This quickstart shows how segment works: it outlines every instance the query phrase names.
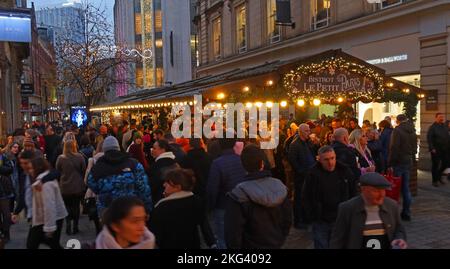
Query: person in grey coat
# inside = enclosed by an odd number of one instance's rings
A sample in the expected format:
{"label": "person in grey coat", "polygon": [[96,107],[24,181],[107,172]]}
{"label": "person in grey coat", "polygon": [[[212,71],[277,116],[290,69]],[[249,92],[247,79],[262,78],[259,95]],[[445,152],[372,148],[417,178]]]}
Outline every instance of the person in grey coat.
{"label": "person in grey coat", "polygon": [[227,194],[227,200],[225,214],[225,239],[227,248],[234,249],[274,249],[281,248],[288,236],[292,220],[291,212],[292,208],[287,193],[287,187],[278,179],[271,177],[271,172],[264,169],[264,164],[265,154],[258,146],[250,144],[244,148],[241,157],[243,166],[247,172],[244,182],[237,185],[232,191]]}
{"label": "person in grey coat", "polygon": [[406,232],[401,222],[399,208],[396,202],[389,198],[385,198],[385,190],[390,188],[391,184],[381,175],[375,172],[365,173],[360,179],[361,189],[361,195],[339,205],[338,216],[332,234],[330,244],[330,249],[407,249],[406,236]]}

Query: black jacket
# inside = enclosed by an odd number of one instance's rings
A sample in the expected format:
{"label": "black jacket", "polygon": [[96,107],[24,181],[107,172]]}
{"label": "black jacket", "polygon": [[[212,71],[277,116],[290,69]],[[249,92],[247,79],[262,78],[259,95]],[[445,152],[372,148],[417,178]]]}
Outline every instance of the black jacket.
{"label": "black jacket", "polygon": [[186,153],[185,153],[180,145],[176,143],[170,143],[169,146],[171,150],[175,156],[175,161],[180,164],[182,162],[186,155]]}
{"label": "black jacket", "polygon": [[187,192],[180,192],[163,199],[156,205],[152,213],[150,220],[149,228],[155,235],[157,247],[161,249],[200,249],[200,238],[198,228],[200,227],[206,242],[209,246],[213,245],[215,241],[214,236],[210,233],[203,232],[211,230],[205,226],[209,225],[206,215],[205,204],[200,198]]}
{"label": "black jacket", "polygon": [[316,154],[312,148],[312,146],[308,141],[304,141],[299,138],[297,138],[290,144],[289,148],[288,159],[294,171],[296,179],[300,177],[304,177],[309,170],[315,163],[315,158]]}
{"label": "black jacket", "polygon": [[439,124],[435,122],[430,127],[427,134],[427,139],[429,147],[429,150],[444,151],[448,149],[450,144],[449,132],[448,128],[446,124]]}
{"label": "black jacket", "polygon": [[376,172],[380,173],[384,172],[385,168],[384,165],[383,150],[382,141],[380,140],[370,140],[372,141],[368,141],[368,143],[367,147],[369,148],[370,152],[376,167]]}
{"label": "black jacket", "polygon": [[164,187],[163,186],[165,178],[165,173],[169,170],[175,168],[179,166],[174,159],[170,158],[161,158],[152,164],[150,168],[148,173],[150,186],[152,193],[153,204],[156,204],[159,200],[163,198]]}
{"label": "black jacket", "polygon": [[417,138],[414,127],[408,120],[407,122],[403,122],[395,128],[392,134],[389,154],[388,165],[390,167],[401,165],[410,165],[417,151]]}
{"label": "black jacket", "polygon": [[180,164],[183,168],[187,169],[191,169],[194,173],[196,179],[193,191],[193,193],[201,197],[201,198],[205,198],[206,192],[206,183],[208,179],[209,174],[212,160],[208,154],[202,149],[192,149],[186,153],[186,157],[182,160]]}
{"label": "black jacket", "polygon": [[336,154],[336,160],[348,166],[353,173],[355,178],[358,180],[361,174],[359,167],[358,169],[358,164],[356,159],[356,155],[353,149],[342,143],[337,141],[336,141],[334,142],[333,142],[332,146]]}
{"label": "black jacket", "polygon": [[338,207],[340,203],[348,200],[357,195],[357,190],[356,181],[352,172],[347,166],[341,163],[337,162],[334,172],[330,172],[323,169],[320,163],[317,163],[309,172],[304,184],[302,192],[302,200],[308,221],[321,221],[329,223],[332,223],[337,219]]}
{"label": "black jacket", "polygon": [[14,193],[14,189],[10,177],[13,171],[13,169],[12,165],[10,161],[6,156],[5,154],[0,154],[0,159],[1,163],[0,168],[0,198],[2,198],[13,197]]}
{"label": "black jacket", "polygon": [[281,248],[289,232],[292,220],[291,212],[291,206],[287,194],[287,188],[280,180],[269,177],[270,173],[266,170],[246,177],[247,181],[243,182],[238,185],[228,194],[225,215],[225,240],[228,248],[235,249],[268,249]]}
{"label": "black jacket", "polygon": [[61,141],[61,137],[55,134],[53,135],[48,135],[44,136],[45,144],[45,153],[47,158],[51,163],[56,162],[57,156],[58,158],[57,151],[58,145],[60,145]]}

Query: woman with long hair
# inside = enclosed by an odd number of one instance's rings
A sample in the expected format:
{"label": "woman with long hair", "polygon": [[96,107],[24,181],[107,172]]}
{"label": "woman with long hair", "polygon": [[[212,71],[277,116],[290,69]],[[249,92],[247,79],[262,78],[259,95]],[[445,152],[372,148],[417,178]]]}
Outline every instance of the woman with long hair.
{"label": "woman with long hair", "polygon": [[[66,231],[67,235],[79,233],[78,225],[80,213],[80,204],[85,192],[86,186],[84,182],[84,178],[86,167],[85,159],[81,154],[77,152],[77,144],[75,140],[65,140],[63,147],[63,154],[59,156],[56,162],[56,169],[61,173],[60,180],[60,186],[64,201],[69,214],[68,214],[66,226]],[[73,226],[71,225],[73,220]]]}
{"label": "woman with long hair", "polygon": [[145,155],[144,150],[144,146],[142,138],[142,133],[138,131],[134,132],[133,133],[132,140],[133,140],[131,144],[128,149],[128,153],[129,153],[131,157],[137,160],[143,165],[145,171],[146,169],[146,172],[148,168],[148,164]]}
{"label": "woman with long hair", "polygon": [[67,211],[64,204],[58,184],[58,174],[50,170],[50,166],[44,158],[40,157],[41,158],[35,158],[31,161],[32,165],[31,174],[32,182],[32,225],[29,232],[27,240],[27,249],[37,249],[42,242],[47,245],[52,249],[62,249],[62,248],[59,242],[64,219],[67,215]]}
{"label": "woman with long hair", "polygon": [[368,139],[366,133],[361,129],[356,129],[350,134],[349,138],[350,146],[354,149],[357,156],[357,160],[362,174],[369,172],[375,172],[375,163],[373,159],[370,151],[368,147]]}

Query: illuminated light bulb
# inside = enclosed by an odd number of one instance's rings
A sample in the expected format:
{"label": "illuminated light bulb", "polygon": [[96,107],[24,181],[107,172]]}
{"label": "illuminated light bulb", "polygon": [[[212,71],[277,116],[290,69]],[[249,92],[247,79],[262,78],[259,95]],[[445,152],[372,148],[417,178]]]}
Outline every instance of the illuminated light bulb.
{"label": "illuminated light bulb", "polygon": [[297,104],[298,106],[303,107],[305,105],[305,101],[303,99],[299,99],[297,102]]}
{"label": "illuminated light bulb", "polygon": [[321,103],[322,102],[318,99],[314,99],[313,101],[313,105],[315,106],[319,106]]}
{"label": "illuminated light bulb", "polygon": [[189,105],[192,106],[193,104],[192,100],[190,103],[189,101]]}
{"label": "illuminated light bulb", "polygon": [[220,104],[219,102],[217,105],[218,108],[221,108],[222,106],[221,102]]}
{"label": "illuminated light bulb", "polygon": [[409,93],[410,91],[410,89],[409,88],[405,88],[403,91],[406,93]]}
{"label": "illuminated light bulb", "polygon": [[344,98],[340,97],[336,100],[340,103],[342,103],[344,100]]}
{"label": "illuminated light bulb", "polygon": [[267,100],[266,105],[268,108],[272,108],[273,106],[273,102],[269,101],[268,102]]}
{"label": "illuminated light bulb", "polygon": [[268,82],[267,80],[267,85],[270,86],[272,86],[274,84],[273,80],[269,80]]}
{"label": "illuminated light bulb", "polygon": [[393,87],[395,85],[391,82],[389,83],[387,83],[388,88],[389,87]]}
{"label": "illuminated light bulb", "polygon": [[259,109],[262,105],[262,103],[260,102],[256,102],[255,104]]}
{"label": "illuminated light bulb", "polygon": [[229,106],[226,104],[222,107],[227,108]]}
{"label": "illuminated light bulb", "polygon": [[225,94],[224,93],[220,93],[217,95],[217,99],[224,99],[225,98]]}
{"label": "illuminated light bulb", "polygon": [[249,108],[251,108],[253,104],[251,102],[247,102],[249,103],[246,103],[246,107]]}
{"label": "illuminated light bulb", "polygon": [[250,88],[247,86],[246,85],[243,89],[244,92],[246,92],[250,91]]}
{"label": "illuminated light bulb", "polygon": [[287,101],[281,101],[281,104],[280,102],[281,107],[286,107],[287,105]]}

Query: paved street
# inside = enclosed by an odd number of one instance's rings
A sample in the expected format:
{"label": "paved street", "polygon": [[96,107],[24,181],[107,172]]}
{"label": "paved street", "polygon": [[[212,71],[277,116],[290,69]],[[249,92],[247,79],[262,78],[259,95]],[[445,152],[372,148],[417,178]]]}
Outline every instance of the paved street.
{"label": "paved street", "polygon": [[[412,214],[413,220],[409,223],[405,223],[410,248],[419,249],[429,249],[450,248],[450,183],[438,188],[431,186],[431,174],[427,172],[419,172],[419,195],[414,198],[412,210]],[[311,236],[309,232],[292,229],[284,248],[301,249],[312,248]],[[68,236],[63,233],[61,242],[64,247],[69,239],[75,238],[83,242],[90,242],[95,240],[94,224],[88,221],[87,217],[83,216],[81,220],[80,227],[81,233],[75,236]],[[28,226],[25,222],[21,222],[13,226],[11,231],[12,241],[5,247],[10,249],[25,248]]]}

